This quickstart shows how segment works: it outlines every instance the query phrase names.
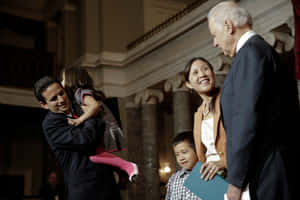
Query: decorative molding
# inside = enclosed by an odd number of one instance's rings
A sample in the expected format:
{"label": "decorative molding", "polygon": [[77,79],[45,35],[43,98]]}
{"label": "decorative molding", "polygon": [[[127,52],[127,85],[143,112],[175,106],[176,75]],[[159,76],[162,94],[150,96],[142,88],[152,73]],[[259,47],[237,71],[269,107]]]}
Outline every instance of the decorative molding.
{"label": "decorative molding", "polygon": [[188,89],[185,85],[184,82],[185,84],[185,78],[183,74],[179,74],[167,80],[164,85],[164,90],[167,92],[174,91],[172,92],[181,91],[188,91]]}
{"label": "decorative molding", "polygon": [[263,34],[262,36],[266,42],[267,41],[271,46],[275,47],[274,46],[276,42],[276,38],[274,33],[270,32]]}
{"label": "decorative molding", "polygon": [[[212,45],[212,38],[207,27],[206,15],[210,8],[222,0],[210,0],[200,6],[185,16],[180,20],[171,25],[143,43],[127,52],[100,52],[96,54],[87,54],[79,58],[77,62],[81,63],[85,66],[91,67],[95,70],[98,86],[109,96],[125,97],[136,94],[156,84],[171,78],[182,72],[187,62],[193,57],[201,56],[206,58],[213,64],[216,74],[225,75],[227,59],[219,57],[221,51]],[[251,0],[244,0],[239,2],[240,5],[248,9],[253,16],[254,24],[253,28],[256,32],[264,37],[270,44],[274,44],[278,41],[283,41],[287,42],[285,48],[289,49],[291,42],[289,38],[287,40],[278,35],[270,32],[275,28],[287,23],[293,15],[291,2],[286,0],[274,0],[256,1],[255,5]],[[24,100],[19,97],[23,94],[15,90],[16,96],[0,88],[0,102],[5,104],[18,103],[17,105],[21,105],[38,107],[32,94],[24,93]]]}
{"label": "decorative molding", "polygon": [[119,67],[123,67],[126,66],[127,54],[125,53],[104,51],[98,54],[87,53],[84,55],[80,57],[73,63],[79,64],[83,66],[90,67],[97,67],[100,65],[107,65]]}
{"label": "decorative molding", "polygon": [[220,54],[216,57],[216,61],[217,63],[218,64],[214,65],[214,71],[218,74],[227,74],[229,71],[233,59],[227,56],[226,56],[222,53]]}
{"label": "decorative molding", "polygon": [[[212,1],[208,1],[201,6],[192,12],[185,16],[180,20],[176,22],[166,29],[162,31],[140,45],[133,49],[129,51],[124,53],[116,52],[109,52],[105,51],[98,54],[93,55],[99,57],[100,63],[94,63],[91,65],[96,66],[102,64],[116,66],[125,66],[139,58],[143,57],[144,55],[167,42],[168,41],[173,38],[180,35],[192,27],[196,24],[206,22],[206,15],[209,10],[213,5],[217,4],[221,0],[216,0]],[[259,30],[262,23],[262,27],[266,22],[261,14],[256,17],[254,15],[255,21],[255,25]],[[280,15],[272,15],[270,18],[274,20],[282,20]],[[272,14],[271,10],[269,12],[265,12],[262,14],[267,15]],[[282,6],[282,3],[286,3],[285,1],[278,5]],[[272,25],[272,22],[267,24]],[[281,9],[286,9],[285,7]]]}
{"label": "decorative molding", "polygon": [[273,46],[278,53],[288,52],[292,50],[294,47],[294,38],[287,33],[274,31],[272,31],[263,35],[264,39],[272,46]]}
{"label": "decorative molding", "polygon": [[125,66],[127,58],[128,57],[126,53],[112,52],[105,51],[100,54],[101,58],[101,64],[107,65],[118,66]]}
{"label": "decorative molding", "polygon": [[153,89],[146,89],[141,92],[137,93],[134,99],[135,104],[139,105],[142,104],[154,104],[161,103],[163,100],[164,96],[162,91],[161,90]]}
{"label": "decorative molding", "polygon": [[182,9],[187,5],[181,2],[169,0],[159,1],[161,0],[152,0],[151,4],[152,8],[156,9],[160,9],[168,13],[174,13],[178,12],[181,8]]}
{"label": "decorative molding", "polygon": [[282,47],[280,48],[275,47],[277,51],[277,48],[279,53],[285,52],[288,52],[292,50],[294,47],[294,42],[295,42],[293,37],[288,34],[289,33],[277,32],[273,31],[272,33],[273,33],[277,41],[280,41],[278,42],[282,43]]}
{"label": "decorative molding", "polygon": [[[183,71],[185,64],[193,57],[201,56],[206,58],[211,62],[217,65],[217,56],[222,52],[218,49],[213,47],[212,42],[212,38],[207,28],[207,21],[205,20],[191,29],[183,35],[177,35],[176,40],[169,41],[167,46],[162,46],[154,52],[142,57],[138,60],[129,64],[124,71],[126,71],[127,76],[126,76],[128,84],[124,85],[125,93],[129,95],[133,94],[145,88],[148,88],[177,74]],[[288,18],[292,15],[291,4],[286,2],[286,0],[278,0],[274,1],[270,0],[256,2],[258,5],[254,5],[249,1],[241,1],[240,4],[248,9],[253,13],[254,23],[254,30],[259,34],[264,35],[270,32],[271,30],[284,24]],[[192,16],[196,10],[185,17],[193,20]],[[226,74],[222,71],[216,71],[217,74]],[[207,13],[203,13],[203,19],[205,19]],[[209,1],[213,4],[217,3],[217,1]],[[157,35],[156,37],[162,36],[163,32]],[[144,43],[151,42],[151,38]],[[261,9],[257,9],[258,6]],[[136,50],[139,46],[137,48],[132,50]]]}
{"label": "decorative molding", "polygon": [[22,106],[31,107],[40,107],[40,106],[33,93],[33,91],[26,90],[22,89],[10,88],[4,87],[0,87],[0,103],[2,104]]}
{"label": "decorative molding", "polygon": [[83,66],[96,67],[102,64],[105,65],[109,65],[121,67],[125,66],[144,56],[155,49],[169,41],[171,39],[184,33],[184,32],[197,24],[202,23],[206,19],[206,15],[209,9],[215,4],[222,0],[215,0],[213,1],[208,1],[194,11],[185,16],[180,20],[176,22],[166,29],[162,31],[140,45],[135,48],[128,51],[124,53],[122,52],[111,52],[105,51],[98,54],[92,54],[88,53],[85,55],[80,57],[75,63],[82,63]]}
{"label": "decorative molding", "polygon": [[78,64],[82,66],[89,67],[96,67],[102,64],[101,61],[101,57],[97,54],[92,54],[88,53],[80,57],[74,62],[74,64]]}

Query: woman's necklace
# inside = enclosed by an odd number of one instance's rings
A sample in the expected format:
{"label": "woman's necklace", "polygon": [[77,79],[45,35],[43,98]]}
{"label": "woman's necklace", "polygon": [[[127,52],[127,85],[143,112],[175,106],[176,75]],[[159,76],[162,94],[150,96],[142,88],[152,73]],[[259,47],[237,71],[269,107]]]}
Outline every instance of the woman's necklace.
{"label": "woman's necklace", "polygon": [[204,102],[204,105],[203,112],[202,112],[204,117],[208,117],[207,116],[209,113],[210,112],[208,103]]}

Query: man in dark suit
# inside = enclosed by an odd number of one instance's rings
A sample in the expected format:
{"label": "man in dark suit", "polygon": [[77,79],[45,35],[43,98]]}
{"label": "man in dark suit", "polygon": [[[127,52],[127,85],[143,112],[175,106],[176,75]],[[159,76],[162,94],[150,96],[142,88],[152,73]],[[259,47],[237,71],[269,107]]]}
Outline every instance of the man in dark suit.
{"label": "man in dark suit", "polygon": [[283,200],[292,199],[292,189],[291,177],[293,177],[292,167],[291,163],[292,159],[291,141],[295,140],[294,136],[295,132],[292,127],[294,126],[299,107],[297,105],[296,95],[292,93],[294,81],[287,71],[288,66],[283,66],[279,60],[279,56],[269,44],[252,30],[252,19],[249,13],[235,3],[227,1],[220,3],[210,10],[208,17],[209,29],[213,37],[214,46],[219,48],[223,51],[224,55],[229,56],[234,58],[230,71],[227,76],[222,89],[221,100],[222,119],[226,132],[227,163],[228,169],[227,180],[229,183],[227,194],[229,200],[240,200],[242,195],[246,192],[250,190],[250,194],[251,200]]}
{"label": "man in dark suit", "polygon": [[63,170],[65,184],[67,187],[67,195],[69,200],[82,200],[86,199],[91,200],[117,200],[120,198],[120,194],[115,182],[112,169],[109,166],[93,163],[89,160],[89,156],[95,154],[99,142],[103,136],[105,126],[103,121],[99,118],[92,118],[88,120],[81,126],[71,126],[68,122],[68,117],[72,117],[72,113],[70,107],[70,102],[65,91],[59,82],[50,77],[44,77],[35,83],[34,90],[35,95],[39,102],[42,108],[49,110],[43,122],[43,130],[48,143],[55,154]]}

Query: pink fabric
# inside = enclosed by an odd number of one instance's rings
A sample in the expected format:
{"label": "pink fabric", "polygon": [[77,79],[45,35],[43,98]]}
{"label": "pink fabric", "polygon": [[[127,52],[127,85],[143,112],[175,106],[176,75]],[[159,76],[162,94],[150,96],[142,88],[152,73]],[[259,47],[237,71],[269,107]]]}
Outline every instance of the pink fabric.
{"label": "pink fabric", "polygon": [[134,170],[133,163],[130,162],[122,159],[119,157],[113,154],[108,152],[101,148],[98,148],[97,150],[97,154],[89,157],[92,162],[97,163],[105,164],[113,166],[118,168],[122,170],[127,172],[128,176],[132,176],[131,175]]}

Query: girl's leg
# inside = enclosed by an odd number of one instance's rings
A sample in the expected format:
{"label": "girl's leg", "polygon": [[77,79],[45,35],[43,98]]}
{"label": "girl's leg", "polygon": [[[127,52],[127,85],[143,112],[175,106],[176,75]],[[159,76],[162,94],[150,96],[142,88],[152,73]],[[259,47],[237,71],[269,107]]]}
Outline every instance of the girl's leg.
{"label": "girl's leg", "polygon": [[126,171],[129,177],[129,180],[132,181],[134,176],[138,175],[138,168],[136,164],[122,159],[119,157],[115,155],[100,149],[98,151],[97,149],[97,154],[89,157],[92,162],[97,163],[105,164],[120,168],[122,170]]}

